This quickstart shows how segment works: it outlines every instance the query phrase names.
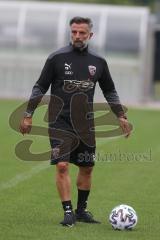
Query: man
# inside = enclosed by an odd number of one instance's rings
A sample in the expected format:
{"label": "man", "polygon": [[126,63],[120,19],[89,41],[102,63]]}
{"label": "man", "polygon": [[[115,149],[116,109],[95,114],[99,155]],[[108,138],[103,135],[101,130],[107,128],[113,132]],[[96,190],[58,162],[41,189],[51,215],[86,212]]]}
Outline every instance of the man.
{"label": "man", "polygon": [[[89,50],[88,43],[93,35],[92,30],[92,23],[89,18],[75,17],[70,20],[71,38],[71,44],[50,55],[46,62],[39,79],[33,88],[31,97],[29,101],[28,106],[20,125],[20,130],[22,134],[29,133],[32,125],[32,116],[38,104],[51,84],[51,96],[49,106],[49,133],[51,148],[51,164],[55,164],[57,169],[56,178],[56,183],[64,211],[64,218],[61,224],[70,227],[79,221],[89,223],[101,223],[94,219],[92,214],[87,211],[87,202],[91,187],[91,180],[94,163],[95,146],[94,123],[92,114],[93,108],[93,99],[96,82],[98,82],[106,99],[110,105],[111,109],[115,113],[119,120],[120,125],[126,137],[130,135],[130,127],[121,105],[112,79],[110,75],[106,61]],[[73,212],[71,200],[71,182],[69,174],[69,163],[71,162],[78,166],[79,170],[77,178],[77,186],[78,192],[77,209]]]}

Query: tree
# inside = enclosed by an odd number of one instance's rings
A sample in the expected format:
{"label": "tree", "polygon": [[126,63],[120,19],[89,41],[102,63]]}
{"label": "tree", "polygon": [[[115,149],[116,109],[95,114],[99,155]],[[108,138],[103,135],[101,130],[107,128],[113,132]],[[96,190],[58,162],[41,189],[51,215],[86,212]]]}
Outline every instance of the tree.
{"label": "tree", "polygon": [[[102,3],[111,4],[126,5],[137,5],[141,6],[139,5],[148,6],[153,6],[156,1],[157,0],[70,0],[67,2],[78,2],[93,3]],[[66,3],[66,0],[58,0],[60,1],[58,2],[62,2],[65,1]],[[49,1],[53,1],[55,0],[51,0]]]}

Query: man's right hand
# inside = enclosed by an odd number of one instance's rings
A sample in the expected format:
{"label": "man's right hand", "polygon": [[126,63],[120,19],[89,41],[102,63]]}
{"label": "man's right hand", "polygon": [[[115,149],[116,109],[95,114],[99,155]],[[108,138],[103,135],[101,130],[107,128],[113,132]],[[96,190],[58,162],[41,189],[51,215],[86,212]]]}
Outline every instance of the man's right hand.
{"label": "man's right hand", "polygon": [[31,130],[32,126],[32,118],[30,117],[26,117],[22,118],[22,119],[20,123],[19,129],[20,131],[23,135],[27,133],[29,134]]}

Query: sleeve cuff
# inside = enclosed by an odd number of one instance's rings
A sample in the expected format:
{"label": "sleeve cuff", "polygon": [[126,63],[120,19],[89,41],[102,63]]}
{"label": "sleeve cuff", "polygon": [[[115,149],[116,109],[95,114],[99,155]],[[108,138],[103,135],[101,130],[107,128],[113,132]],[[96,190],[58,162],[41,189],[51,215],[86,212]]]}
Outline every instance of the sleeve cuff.
{"label": "sleeve cuff", "polygon": [[32,118],[33,112],[24,112],[23,116],[25,117],[23,118]]}

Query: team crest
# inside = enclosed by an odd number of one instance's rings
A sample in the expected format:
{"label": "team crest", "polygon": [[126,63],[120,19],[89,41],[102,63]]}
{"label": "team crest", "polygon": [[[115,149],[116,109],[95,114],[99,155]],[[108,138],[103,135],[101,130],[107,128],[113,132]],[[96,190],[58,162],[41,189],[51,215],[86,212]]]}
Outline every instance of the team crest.
{"label": "team crest", "polygon": [[96,72],[96,67],[92,65],[90,65],[89,67],[88,65],[89,72],[91,76],[94,76]]}
{"label": "team crest", "polygon": [[60,153],[60,148],[58,147],[54,147],[56,148],[52,148],[52,158],[55,159],[59,157]]}

